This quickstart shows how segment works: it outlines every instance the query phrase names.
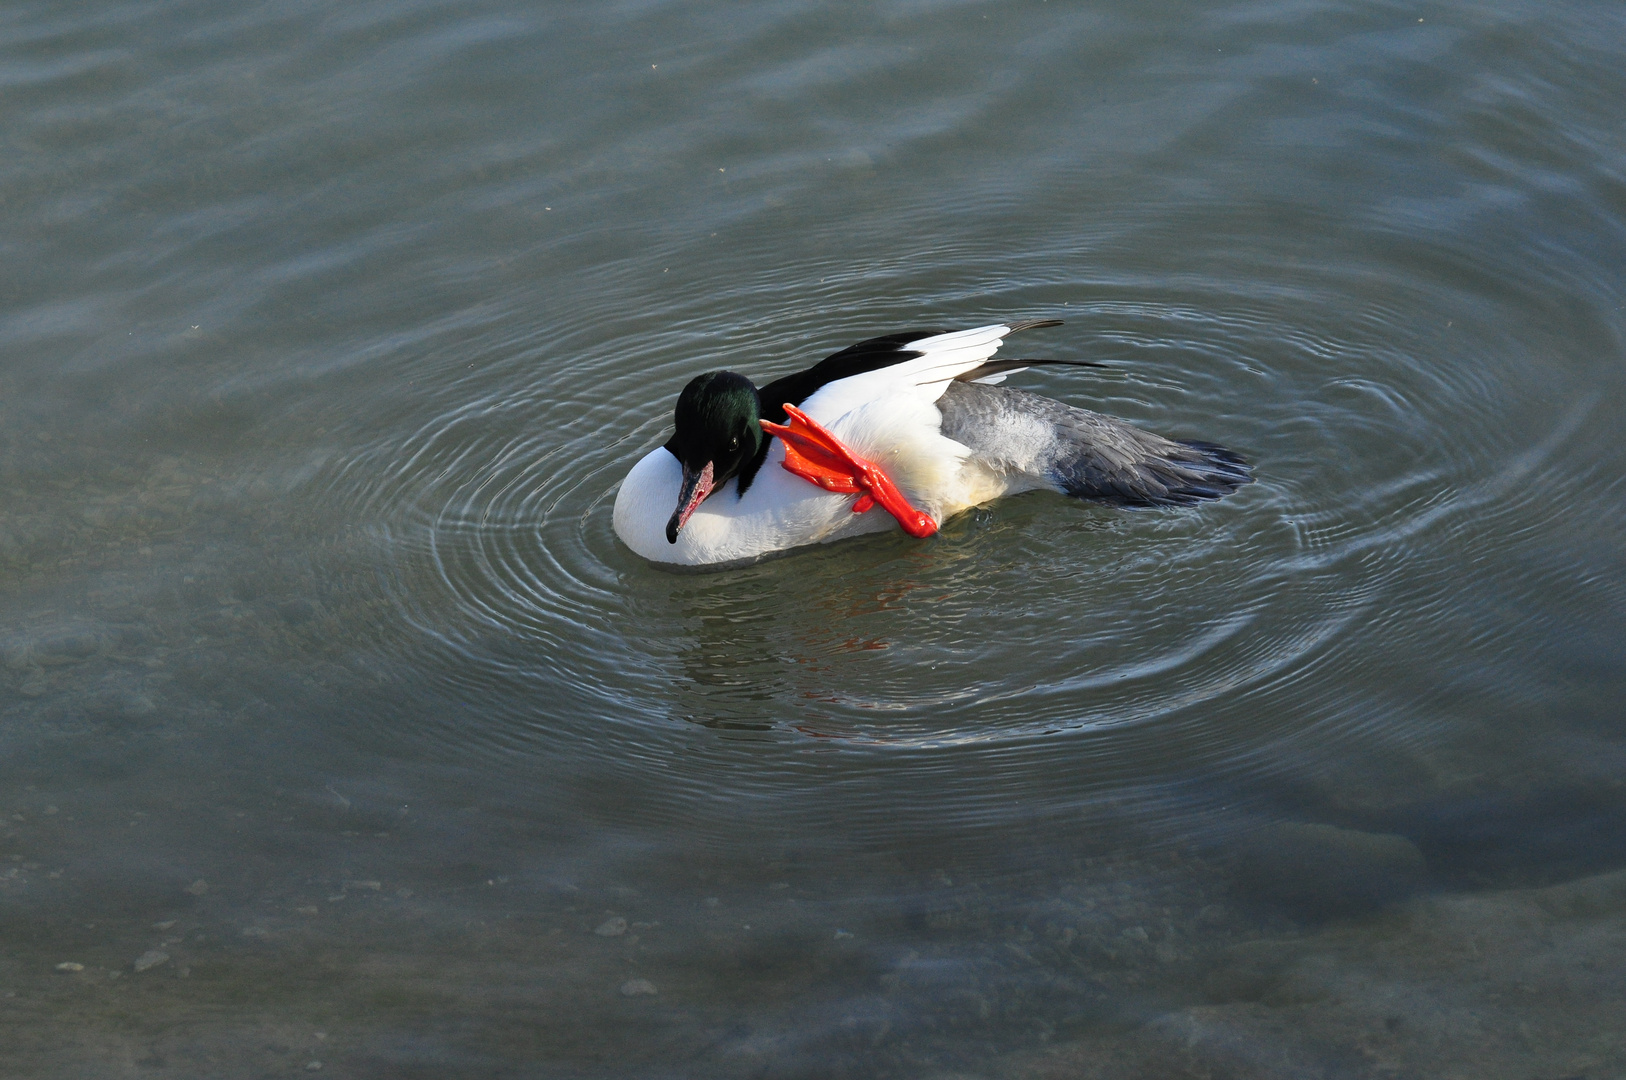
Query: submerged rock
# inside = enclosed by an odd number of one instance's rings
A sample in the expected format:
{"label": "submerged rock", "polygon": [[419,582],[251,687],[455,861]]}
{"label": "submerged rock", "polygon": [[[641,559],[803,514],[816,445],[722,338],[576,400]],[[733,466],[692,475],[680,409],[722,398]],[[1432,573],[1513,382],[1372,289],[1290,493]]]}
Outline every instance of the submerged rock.
{"label": "submerged rock", "polygon": [[318,613],[317,606],[311,601],[302,597],[281,602],[277,606],[277,611],[280,617],[288,624],[294,626],[302,625],[314,619]]}
{"label": "submerged rock", "polygon": [[105,643],[99,635],[90,631],[60,633],[34,642],[32,652],[37,663],[47,665],[71,664],[91,658],[105,649]]}
{"label": "submerged rock", "polygon": [[1398,835],[1363,832],[1323,824],[1294,822],[1271,825],[1250,836],[1240,847],[1237,862],[1237,882],[1243,891],[1261,900],[1285,906],[1304,917],[1321,918],[1352,915],[1403,899],[1417,892],[1425,881],[1426,863],[1420,851],[1410,840]]}
{"label": "submerged rock", "polygon": [[170,955],[156,948],[143,954],[133,962],[134,972],[141,973],[166,963],[170,960]]}
{"label": "submerged rock", "polygon": [[1131,1029],[1093,1033],[1053,1049],[1008,1060],[1001,1074],[1031,1080],[1114,1080],[1126,1076],[1203,1080],[1224,1076],[1266,1080],[1323,1078],[1460,1077],[1509,1080],[1626,1077],[1626,1002],[1619,973],[1626,970],[1626,870],[1544,888],[1415,898],[1369,919],[1339,923],[1311,934],[1250,942],[1225,951],[1200,1003],[1149,1016]]}

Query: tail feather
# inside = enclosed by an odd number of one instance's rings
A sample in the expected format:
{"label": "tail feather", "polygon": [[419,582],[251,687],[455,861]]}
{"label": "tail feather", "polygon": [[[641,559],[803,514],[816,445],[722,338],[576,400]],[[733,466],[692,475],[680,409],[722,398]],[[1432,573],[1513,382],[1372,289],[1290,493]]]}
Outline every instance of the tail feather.
{"label": "tail feather", "polygon": [[1086,436],[1056,455],[1049,473],[1066,494],[1126,507],[1185,505],[1225,497],[1251,481],[1251,466],[1236,453],[1209,442],[1167,440],[1112,418],[1104,418],[1112,421],[1113,435],[1133,447],[1138,456],[1130,469],[1103,467],[1097,442]]}
{"label": "tail feather", "polygon": [[938,403],[943,413],[943,434],[968,446],[986,465],[1001,472],[1023,474],[1065,494],[1124,507],[1182,506],[1226,496],[1252,480],[1251,467],[1240,455],[1210,442],[1173,440],[1144,430],[1118,418],[1078,408],[1027,391],[970,383],[955,383]]}

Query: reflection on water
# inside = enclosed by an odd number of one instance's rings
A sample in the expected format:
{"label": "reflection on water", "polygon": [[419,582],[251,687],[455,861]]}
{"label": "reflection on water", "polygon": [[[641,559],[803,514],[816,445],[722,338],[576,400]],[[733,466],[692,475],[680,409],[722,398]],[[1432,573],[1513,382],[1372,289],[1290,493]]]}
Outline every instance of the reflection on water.
{"label": "reflection on water", "polygon": [[[1621,17],[1583,5],[1008,8],[927,3],[837,14],[772,5],[529,9],[505,3],[67,8],[41,0],[0,24],[7,146],[0,197],[10,256],[0,309],[0,1036],[15,1076],[485,1075],[910,1076],[1611,1076],[1621,1071],[1622,753],[1622,264]],[[1026,345],[1041,354],[1112,362],[1111,371],[1018,375],[1032,389],[1245,453],[1258,481],[1220,504],[1131,514],[1036,493],[964,514],[927,542],[875,535],[719,574],[653,570],[616,544],[608,520],[619,477],[665,434],[676,389],[704,368],[775,376],[877,331],[1061,316]]]}

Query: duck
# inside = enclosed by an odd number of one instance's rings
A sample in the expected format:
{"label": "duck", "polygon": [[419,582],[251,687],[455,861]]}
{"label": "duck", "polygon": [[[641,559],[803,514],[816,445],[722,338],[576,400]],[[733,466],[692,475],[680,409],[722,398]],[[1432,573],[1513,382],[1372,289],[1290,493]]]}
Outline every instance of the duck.
{"label": "duck", "polygon": [[616,535],[633,553],[652,563],[673,567],[717,567],[746,564],[769,555],[866,534],[899,530],[919,538],[929,537],[954,515],[1006,496],[1039,489],[1122,508],[1186,506],[1227,496],[1252,480],[1252,465],[1241,456],[1215,443],[1168,438],[1114,417],[1003,384],[1010,375],[1035,366],[1106,368],[1095,361],[994,358],[1006,337],[1022,331],[1062,325],[1058,319],[1026,319],[954,331],[917,330],[871,337],[759,387],[748,377],[724,369],[696,375],[675,401],[672,436],[633,465],[617,491],[611,522]]}

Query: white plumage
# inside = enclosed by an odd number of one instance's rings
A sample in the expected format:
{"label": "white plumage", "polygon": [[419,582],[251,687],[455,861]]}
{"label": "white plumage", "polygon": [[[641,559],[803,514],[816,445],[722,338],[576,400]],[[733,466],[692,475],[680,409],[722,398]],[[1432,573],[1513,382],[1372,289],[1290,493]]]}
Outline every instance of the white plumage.
{"label": "white plumage", "polygon": [[[971,506],[1006,493],[1012,485],[972,460],[970,448],[941,434],[942,416],[935,404],[951,380],[992,358],[1010,329],[1005,323],[921,338],[902,347],[920,355],[886,367],[830,382],[805,399],[800,408],[859,454],[882,466],[914,504],[940,522]],[[897,528],[896,522],[880,509],[853,515],[854,496],[829,493],[782,469],[784,449],[777,439],[744,497],[736,497],[737,481],[731,481],[694,511],[673,545],[663,531],[679,490],[682,469],[666,448],[654,449],[632,468],[617,495],[612,522],[617,535],[636,553],[653,562],[693,566],[746,561],[774,551]]]}

